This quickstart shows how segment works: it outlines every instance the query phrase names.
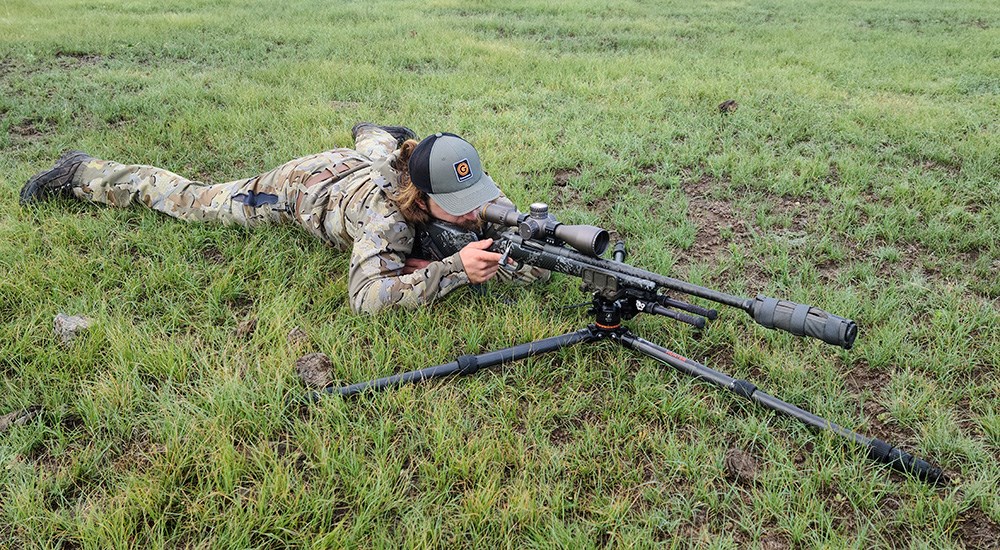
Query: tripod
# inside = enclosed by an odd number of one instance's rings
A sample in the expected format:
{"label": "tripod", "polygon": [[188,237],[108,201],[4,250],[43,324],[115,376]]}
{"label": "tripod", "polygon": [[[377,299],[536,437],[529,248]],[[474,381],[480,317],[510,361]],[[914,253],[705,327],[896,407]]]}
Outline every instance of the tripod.
{"label": "tripod", "polygon": [[704,326],[705,318],[715,319],[716,311],[659,296],[656,302],[645,301],[626,291],[620,298],[609,299],[595,292],[591,311],[596,316],[595,321],[586,327],[570,333],[480,354],[461,356],[453,362],[343,387],[329,387],[311,394],[312,400],[317,400],[323,393],[350,396],[367,391],[378,391],[402,385],[446,376],[472,374],[481,369],[557,350],[574,344],[610,340],[670,366],[683,373],[704,380],[765,407],[796,419],[818,430],[827,430],[866,449],[868,457],[931,483],[944,483],[948,480],[942,470],[927,462],[878,439],[868,437],[833,423],[803,409],[765,393],[746,380],[736,379],[639,337],[620,323],[642,312],[667,316],[699,327]]}

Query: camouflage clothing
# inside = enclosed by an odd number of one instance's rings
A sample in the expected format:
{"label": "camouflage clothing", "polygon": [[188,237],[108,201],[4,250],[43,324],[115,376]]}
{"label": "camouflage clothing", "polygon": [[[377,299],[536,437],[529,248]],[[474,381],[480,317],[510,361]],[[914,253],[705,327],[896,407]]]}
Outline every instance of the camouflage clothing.
{"label": "camouflage clothing", "polygon": [[[357,135],[356,150],[336,149],[296,159],[257,177],[212,185],[190,181],[174,173],[150,166],[125,165],[110,161],[92,160],[82,165],[73,178],[73,194],[79,199],[121,207],[138,203],[185,221],[211,221],[248,226],[270,223],[295,222],[336,249],[351,251],[348,291],[351,308],[356,311],[374,312],[387,307],[412,307],[430,302],[469,282],[458,253],[409,274],[401,274],[405,260],[413,248],[415,231],[388,197],[400,181],[395,165],[398,155],[395,139],[375,127],[369,127]],[[525,269],[523,280],[532,280],[548,275]]]}

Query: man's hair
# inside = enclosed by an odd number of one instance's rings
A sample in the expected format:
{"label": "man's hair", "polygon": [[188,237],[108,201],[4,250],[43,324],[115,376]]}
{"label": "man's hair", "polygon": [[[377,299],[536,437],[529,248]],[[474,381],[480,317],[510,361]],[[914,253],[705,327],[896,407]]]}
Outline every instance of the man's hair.
{"label": "man's hair", "polygon": [[427,205],[428,195],[414,185],[409,174],[408,162],[414,150],[418,144],[416,140],[408,139],[401,145],[395,167],[399,173],[399,183],[394,193],[389,197],[396,205],[405,219],[412,224],[422,224],[428,222],[431,218],[429,213],[421,204]]}

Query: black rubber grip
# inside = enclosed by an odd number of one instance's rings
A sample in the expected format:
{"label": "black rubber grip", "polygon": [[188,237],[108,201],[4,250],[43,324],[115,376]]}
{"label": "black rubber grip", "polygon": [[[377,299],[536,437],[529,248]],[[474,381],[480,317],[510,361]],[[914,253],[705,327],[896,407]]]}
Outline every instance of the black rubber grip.
{"label": "black rubber grip", "polygon": [[857,326],[854,321],[834,315],[815,307],[758,295],[750,306],[750,312],[755,321],[765,327],[784,331],[800,336],[808,336],[819,339],[829,344],[848,349],[852,347],[857,335]]}
{"label": "black rubber grip", "polygon": [[917,476],[919,479],[934,483],[947,483],[947,478],[941,469],[925,461],[895,447],[884,441],[876,438],[869,442],[869,455],[872,459],[882,462],[899,471]]}

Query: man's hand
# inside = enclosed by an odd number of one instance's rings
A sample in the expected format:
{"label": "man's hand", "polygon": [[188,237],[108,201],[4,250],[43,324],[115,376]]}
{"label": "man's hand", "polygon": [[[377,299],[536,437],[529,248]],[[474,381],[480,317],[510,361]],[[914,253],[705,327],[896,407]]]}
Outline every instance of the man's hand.
{"label": "man's hand", "polygon": [[464,269],[471,283],[476,284],[484,282],[488,280],[494,276],[499,268],[499,262],[501,254],[486,250],[493,244],[493,239],[484,239],[484,240],[473,242],[465,246],[459,251],[459,255],[462,261]]}

